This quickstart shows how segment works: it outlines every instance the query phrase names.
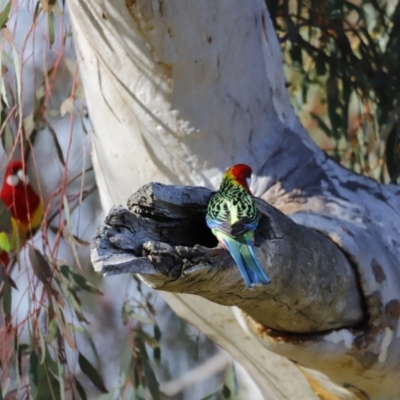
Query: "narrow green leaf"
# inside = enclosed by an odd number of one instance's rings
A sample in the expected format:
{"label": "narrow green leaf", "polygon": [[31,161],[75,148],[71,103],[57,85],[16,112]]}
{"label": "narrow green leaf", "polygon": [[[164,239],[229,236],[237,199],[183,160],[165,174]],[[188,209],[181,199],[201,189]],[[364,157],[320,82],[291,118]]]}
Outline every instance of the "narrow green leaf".
{"label": "narrow green leaf", "polygon": [[34,400],[61,400],[61,393],[60,382],[56,379],[57,371],[54,369],[57,368],[56,364],[47,351],[47,355],[44,363],[42,364],[39,363],[37,367],[38,381],[37,391]]}
{"label": "narrow green leaf", "polygon": [[[4,102],[4,104],[8,109],[9,107],[6,90],[4,81],[3,76],[1,73],[0,82],[0,90],[2,102]],[[0,68],[2,67],[2,63],[0,61]],[[3,104],[1,104],[2,109],[3,108]]]}
{"label": "narrow green leaf", "polygon": [[48,328],[49,341],[52,342],[56,337],[57,333],[59,329],[57,319],[53,318],[49,323]]}
{"label": "narrow green leaf", "polygon": [[159,368],[161,365],[161,351],[160,347],[157,347],[153,349],[153,358]]}
{"label": "narrow green leaf", "polygon": [[57,363],[67,364],[66,353],[65,351],[64,338],[62,333],[61,330],[57,330],[57,335],[56,339],[57,343],[57,352],[58,358]]}
{"label": "narrow green leaf", "polygon": [[71,230],[72,228],[71,220],[70,211],[68,200],[65,194],[63,197],[63,206],[65,214],[65,217],[67,224],[68,229]]}
{"label": "narrow green leaf", "polygon": [[[5,59],[4,60],[4,63],[9,64],[13,64],[13,61],[11,57],[3,50],[2,51],[1,56],[1,60]],[[2,39],[0,39],[1,46],[0,47],[0,48],[4,47],[2,45]]]}
{"label": "narrow green leaf", "polygon": [[150,347],[155,348],[159,347],[159,344],[157,340],[153,337],[141,329],[137,331],[137,338],[141,339],[143,342],[147,343]]}
{"label": "narrow green leaf", "polygon": [[64,278],[70,279],[70,271],[71,271],[69,266],[64,264],[65,265],[60,266],[59,269],[61,273],[66,277]]}
{"label": "narrow green leaf", "polygon": [[23,127],[25,135],[25,138],[29,139],[31,135],[35,128],[35,125],[34,114],[32,111],[30,114],[26,116],[23,120]]}
{"label": "narrow green leaf", "polygon": [[289,52],[290,55],[294,64],[299,67],[302,67],[303,62],[302,61],[302,52],[300,47],[296,42],[292,41],[291,44]]}
{"label": "narrow green leaf", "polygon": [[72,234],[69,230],[69,228],[64,227],[64,228],[62,232],[64,239],[72,246],[90,246],[90,243],[85,241],[86,240],[81,239],[77,236]]}
{"label": "narrow green leaf", "polygon": [[52,10],[49,14],[48,12],[48,21],[47,19],[48,27],[48,36],[49,40],[50,48],[53,46],[55,39],[54,19],[54,14]]}
{"label": "narrow green leaf", "polygon": [[90,246],[90,242],[84,240],[75,235],[72,235],[73,238],[77,245],[84,247],[89,246]]}
{"label": "narrow green leaf", "polygon": [[121,390],[119,388],[115,388],[117,389],[111,390],[108,394],[104,394],[98,397],[98,400],[113,400],[118,399],[121,397],[116,397],[116,395],[118,392],[121,393]]}
{"label": "narrow green leaf", "polygon": [[390,131],[387,139],[385,153],[386,164],[388,171],[390,177],[391,183],[397,183],[397,180],[400,174],[400,148],[399,144],[400,132],[400,118],[397,123],[393,127]]}
{"label": "narrow green leaf", "polygon": [[81,126],[83,131],[87,136],[88,132],[88,131],[84,122],[84,120],[81,112],[79,116],[81,124]]}
{"label": "narrow green leaf", "polygon": [[105,387],[103,379],[101,375],[100,374],[88,360],[88,359],[79,352],[79,356],[78,359],[79,365],[82,371],[90,380],[101,392],[102,393],[108,393],[108,391]]}
{"label": "narrow green leaf", "polygon": [[313,117],[312,118],[316,120],[320,129],[329,137],[333,136],[332,135],[332,133],[330,129],[320,117],[312,112],[309,114]]}
{"label": "narrow green leaf", "polygon": [[80,326],[73,325],[72,323],[68,323],[67,325],[69,330],[70,330],[77,333],[84,333],[86,332],[85,328],[84,328]]}
{"label": "narrow green leaf", "polygon": [[17,86],[17,101],[20,106],[22,104],[21,97],[21,72],[19,56],[18,52],[14,44],[15,43],[10,43],[12,47],[13,57],[13,61],[15,69],[15,73]]}
{"label": "narrow green leaf", "polygon": [[[56,15],[60,16],[64,16],[64,12],[63,10],[57,1],[58,0],[50,0],[50,2],[52,2],[54,6],[53,11],[54,11]],[[63,7],[65,7],[65,0],[62,0]]]}
{"label": "narrow green leaf", "polygon": [[140,314],[133,311],[132,310],[129,314],[132,318],[140,322],[147,324],[154,324],[154,321]]}
{"label": "narrow green leaf", "polygon": [[154,337],[159,343],[159,341],[161,338],[161,331],[158,325],[156,323],[154,326],[153,332],[154,330]]}
{"label": "narrow green leaf", "polygon": [[130,370],[131,366],[134,361],[132,360],[133,356],[131,345],[131,342],[128,336],[124,339],[124,340],[123,344],[121,348],[120,359],[120,372],[121,382],[124,382],[125,380],[128,376],[131,371]]}
{"label": "narrow green leaf", "polygon": [[[45,103],[46,101],[44,85],[43,83],[36,91],[35,95],[34,112],[34,119],[35,125],[39,127],[37,128],[43,129],[43,126],[45,126],[46,122],[44,119],[44,110],[46,109],[46,105]],[[52,69],[46,74],[49,76],[49,74]]]}
{"label": "narrow green leaf", "polygon": [[324,53],[321,51],[317,56],[315,60],[316,67],[316,71],[317,75],[325,75],[326,73],[326,66],[324,57]]}
{"label": "narrow green leaf", "polygon": [[227,399],[231,398],[231,391],[228,386],[224,384],[222,387],[221,391],[222,395],[225,399]]}
{"label": "narrow green leaf", "polygon": [[342,124],[343,134],[347,137],[349,115],[350,103],[351,90],[351,86],[349,81],[344,81],[343,83],[342,98],[343,99],[342,106]]}
{"label": "narrow green leaf", "polygon": [[127,324],[127,319],[126,319],[128,316],[140,322],[147,324],[154,324],[155,322],[151,319],[138,313],[134,311],[133,307],[127,302],[125,302],[122,309],[122,316],[124,320]]}
{"label": "narrow green leaf", "polygon": [[80,322],[84,322],[88,324],[89,324],[89,321],[88,321],[83,313],[80,300],[74,289],[70,288],[69,288],[67,293],[66,294],[67,301],[74,311],[76,316]]}
{"label": "narrow green leaf", "polygon": [[1,99],[0,103],[1,119],[1,124],[3,124],[6,118],[5,118],[4,107],[5,105],[8,109],[10,107],[9,106],[7,98],[7,94],[5,89],[5,85],[3,77],[3,55],[6,54],[4,50],[3,49],[4,44],[3,37],[0,37],[0,69],[1,67],[0,74],[0,89]]}
{"label": "narrow green leaf", "polygon": [[17,360],[18,374],[20,378],[23,376],[23,370],[22,361],[22,357],[26,354],[24,354],[29,348],[30,347],[26,344],[18,344],[16,354],[17,352]]}
{"label": "narrow green leaf", "polygon": [[[85,331],[85,338],[89,344],[91,350],[95,358],[96,362],[96,363],[100,365],[100,358],[97,349],[93,340],[92,334],[87,331],[87,328]],[[83,327],[84,329],[84,326]]]}
{"label": "narrow green leaf", "polygon": [[[52,137],[55,147],[57,156],[62,165],[65,166],[65,161],[62,149],[60,144],[56,133],[52,126],[48,123],[46,123],[46,125]],[[65,208],[65,203],[64,206]]]}
{"label": "narrow green leaf", "polygon": [[52,233],[57,234],[59,229],[60,228],[50,225],[49,224],[48,228]]}
{"label": "narrow green leaf", "polygon": [[[1,124],[3,124],[6,120],[7,115],[6,114],[4,109],[9,108],[9,106],[6,89],[4,80],[4,76],[2,72],[0,70],[0,85],[1,99],[0,103],[1,119]],[[3,57],[6,53],[2,50],[3,48],[3,38],[0,38],[0,68],[3,69],[3,60],[2,62]]]}
{"label": "narrow green leaf", "polygon": [[127,325],[129,321],[129,314],[127,308],[126,306],[125,308],[125,304],[124,304],[121,311],[122,320],[124,325]]}
{"label": "narrow green leaf", "polygon": [[64,372],[63,367],[61,363],[59,358],[56,359],[58,370],[58,380],[60,388],[60,400],[65,400],[65,395],[64,376]]}
{"label": "narrow green leaf", "polygon": [[45,343],[44,337],[41,329],[38,329],[39,335],[40,344],[41,354],[39,362],[39,364],[43,364],[44,363],[47,352],[47,347]]}
{"label": "narrow green leaf", "polygon": [[307,103],[307,98],[309,86],[309,83],[306,79],[303,83],[301,91],[302,97],[302,101],[304,104]]}
{"label": "narrow green leaf", "polygon": [[12,291],[11,286],[7,278],[4,282],[2,293],[2,297],[3,309],[6,323],[9,324],[11,323],[12,314],[11,309],[12,311]]}
{"label": "narrow green leaf", "polygon": [[217,392],[214,392],[202,398],[201,400],[208,400],[215,399],[215,398],[219,393],[219,391],[215,391]]}
{"label": "narrow green leaf", "polygon": [[7,24],[11,8],[12,3],[11,0],[6,4],[6,5],[4,9],[0,15],[0,29],[3,29],[6,25]]}
{"label": "narrow green leaf", "polygon": [[65,319],[63,314],[62,309],[55,304],[55,312],[57,317],[58,325],[59,323],[59,328],[63,334],[63,337],[67,342],[72,349],[76,349],[76,345],[74,337],[71,333],[68,327],[65,323]]}
{"label": "narrow green leaf", "polygon": [[35,397],[37,389],[38,383],[38,358],[36,353],[33,349],[30,354],[29,367],[29,376],[31,396]]}
{"label": "narrow green leaf", "polygon": [[74,379],[75,387],[81,399],[82,400],[87,400],[87,398],[86,393],[84,389],[77,378],[74,375]]}
{"label": "narrow green leaf", "polygon": [[49,264],[43,255],[33,246],[29,244],[29,258],[32,265],[33,270],[35,274],[40,281],[46,285],[48,285],[48,278],[52,277],[51,269]]}
{"label": "narrow green leaf", "polygon": [[143,385],[138,385],[135,391],[134,392],[134,396],[131,397],[135,400],[147,400],[147,398]]}
{"label": "narrow green leaf", "polygon": [[41,0],[43,11],[46,13],[51,13],[54,8],[54,7],[56,4],[56,0]]}
{"label": "narrow green leaf", "polygon": [[103,293],[93,285],[83,276],[77,273],[73,272],[72,271],[72,276],[74,281],[80,289],[93,293],[101,295],[103,295]]}
{"label": "narrow green leaf", "polygon": [[152,396],[153,400],[160,400],[160,395],[159,384],[157,380],[154,372],[149,360],[145,346],[143,341],[139,340],[136,337],[135,342],[139,349],[140,355],[144,368],[144,373],[146,384],[146,386],[149,390]]}
{"label": "narrow green leaf", "polygon": [[6,122],[6,124],[3,131],[1,135],[1,140],[3,148],[7,155],[11,155],[15,142],[15,138],[8,124]]}
{"label": "narrow green leaf", "polygon": [[[28,160],[32,149],[36,140],[36,139],[38,136],[39,130],[35,128],[30,132],[30,134],[26,140],[26,144],[24,144],[25,149],[24,158],[26,160]],[[28,133],[29,132],[25,132],[25,137]]]}
{"label": "narrow green leaf", "polygon": [[35,22],[40,13],[41,8],[40,5],[40,0],[38,0],[36,4],[33,18],[33,22]]}
{"label": "narrow green leaf", "polygon": [[328,113],[332,128],[331,132],[335,140],[338,141],[339,139],[339,131],[341,124],[341,120],[339,114],[337,113],[337,109],[339,105],[338,93],[339,91],[335,77],[332,74],[328,79],[326,85],[327,101],[328,109]]}
{"label": "narrow green leaf", "polygon": [[[69,208],[66,208],[65,217],[66,215],[67,226],[63,226],[62,233],[63,237],[70,246],[75,259],[81,270],[79,255],[78,257],[77,245],[81,246],[80,245],[80,244],[75,241],[74,236],[71,232],[70,212]],[[63,203],[68,207],[68,203],[67,202]]]}
{"label": "narrow green leaf", "polygon": [[72,271],[70,267],[66,265],[61,265],[59,269],[63,276],[69,281],[69,285],[74,284],[76,284],[72,286],[76,289],[78,289],[90,292],[96,294],[103,295],[103,293],[96,287],[91,283],[82,275],[73,271]]}

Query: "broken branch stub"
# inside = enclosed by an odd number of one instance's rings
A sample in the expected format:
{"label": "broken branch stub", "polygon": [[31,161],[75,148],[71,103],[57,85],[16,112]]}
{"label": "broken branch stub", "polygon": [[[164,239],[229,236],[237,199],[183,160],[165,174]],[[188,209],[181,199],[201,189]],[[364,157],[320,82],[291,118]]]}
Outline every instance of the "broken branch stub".
{"label": "broken branch stub", "polygon": [[217,246],[217,241],[205,224],[206,206],[213,192],[205,188],[184,186],[173,186],[151,183],[144,186],[131,196],[128,202],[129,210],[122,207],[114,207],[107,217],[103,226],[99,228],[92,250],[92,261],[97,271],[107,274],[134,272],[152,288],[170,292],[195,294],[220,304],[239,307],[256,321],[271,329],[287,332],[304,333],[318,332],[357,324],[363,320],[363,310],[355,274],[352,267],[341,250],[322,234],[311,229],[297,224],[272,206],[259,199],[255,200],[261,215],[259,226],[255,234],[257,257],[272,281],[269,285],[262,285],[250,289],[246,288],[236,265],[228,252]]}

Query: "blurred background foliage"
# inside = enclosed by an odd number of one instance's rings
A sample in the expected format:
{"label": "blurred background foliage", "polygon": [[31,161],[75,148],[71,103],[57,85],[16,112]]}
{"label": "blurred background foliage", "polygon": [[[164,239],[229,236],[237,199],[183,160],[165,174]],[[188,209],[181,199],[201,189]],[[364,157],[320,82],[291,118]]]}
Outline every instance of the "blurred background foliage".
{"label": "blurred background foliage", "polygon": [[399,141],[400,135],[400,73],[400,5],[398,1],[366,0],[308,0],[265,0],[281,44],[287,81],[292,103],[304,126],[320,147],[345,167],[385,183],[397,183],[400,173]]}
{"label": "blurred background foliage", "polygon": [[[245,399],[258,397],[246,391],[246,373],[233,366],[230,358],[193,327],[178,318],[158,295],[145,288],[133,277],[110,277],[103,279],[94,273],[89,260],[89,243],[103,217],[89,154],[91,126],[77,69],[67,8],[63,0],[17,1],[2,0],[0,4],[0,59],[2,70],[0,85],[0,176],[10,159],[23,158],[27,162],[31,179],[45,202],[46,215],[40,231],[15,259],[7,272],[19,290],[13,289],[0,270],[0,399],[102,399],[162,399],[168,397],[176,399]],[[399,139],[400,135],[399,106],[400,2],[371,0],[288,1],[266,0],[281,44],[288,89],[292,103],[306,129],[322,149],[346,167],[382,182],[397,183],[400,175]]]}

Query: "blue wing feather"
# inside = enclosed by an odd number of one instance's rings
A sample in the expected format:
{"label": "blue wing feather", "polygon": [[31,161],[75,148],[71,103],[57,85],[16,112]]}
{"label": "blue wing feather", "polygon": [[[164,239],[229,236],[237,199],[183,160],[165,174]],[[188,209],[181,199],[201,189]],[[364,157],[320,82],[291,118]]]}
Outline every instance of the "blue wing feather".
{"label": "blue wing feather", "polygon": [[206,222],[207,226],[211,229],[217,229],[221,226],[221,222],[215,219],[212,219],[208,213],[206,216]]}

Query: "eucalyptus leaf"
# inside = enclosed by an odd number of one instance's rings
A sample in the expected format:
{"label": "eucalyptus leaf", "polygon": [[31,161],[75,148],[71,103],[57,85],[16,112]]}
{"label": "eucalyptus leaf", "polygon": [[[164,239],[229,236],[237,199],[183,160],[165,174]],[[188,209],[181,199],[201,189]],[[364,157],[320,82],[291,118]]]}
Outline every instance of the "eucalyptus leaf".
{"label": "eucalyptus leaf", "polygon": [[78,360],[81,370],[100,391],[102,393],[108,393],[108,390],[106,388],[102,377],[98,371],[80,351],[79,353]]}
{"label": "eucalyptus leaf", "polygon": [[12,0],[8,1],[8,2],[3,10],[0,15],[0,29],[3,29],[6,25],[8,21],[12,3]]}

